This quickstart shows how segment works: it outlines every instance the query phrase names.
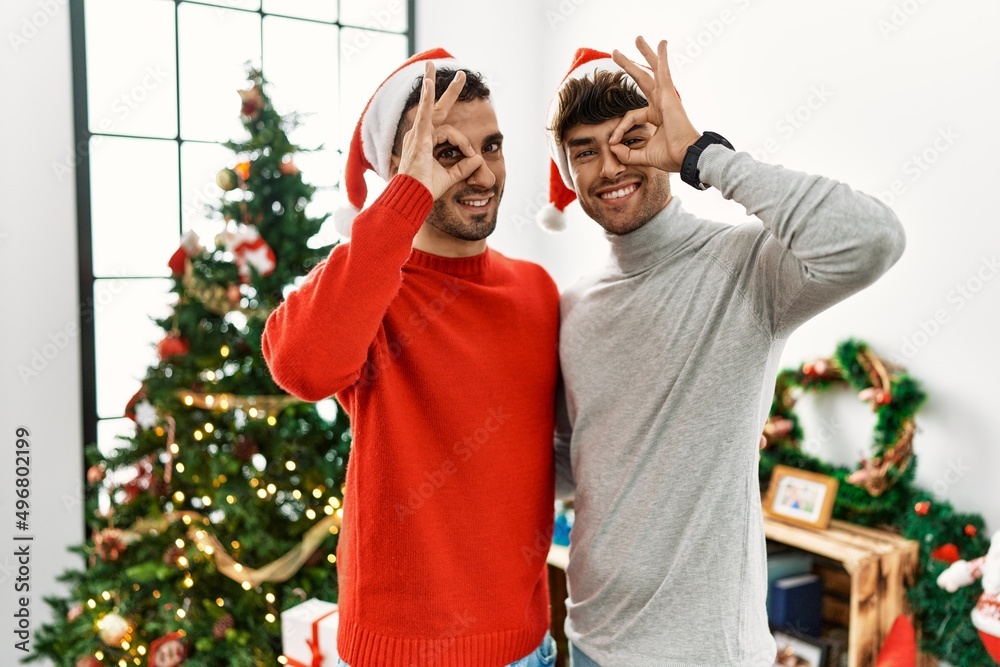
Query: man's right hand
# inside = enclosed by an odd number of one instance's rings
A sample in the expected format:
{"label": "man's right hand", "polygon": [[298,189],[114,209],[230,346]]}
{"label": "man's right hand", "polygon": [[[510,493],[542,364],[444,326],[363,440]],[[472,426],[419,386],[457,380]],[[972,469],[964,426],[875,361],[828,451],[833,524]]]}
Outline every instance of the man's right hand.
{"label": "man's right hand", "polygon": [[[465,72],[458,71],[448,88],[435,104],[435,66],[428,61],[426,68],[413,125],[403,138],[398,173],[406,174],[419,181],[429,189],[435,201],[455,184],[467,178],[485,163],[483,157],[476,153],[468,139],[454,128],[444,122],[465,85]],[[435,159],[434,148],[442,144],[450,144],[462,152],[466,157],[449,168],[444,167]]]}

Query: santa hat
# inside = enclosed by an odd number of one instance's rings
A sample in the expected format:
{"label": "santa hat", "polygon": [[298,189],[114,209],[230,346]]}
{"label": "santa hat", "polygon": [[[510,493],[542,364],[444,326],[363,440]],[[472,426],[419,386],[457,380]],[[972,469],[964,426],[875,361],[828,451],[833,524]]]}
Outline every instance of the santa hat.
{"label": "santa hat", "polygon": [[344,173],[344,185],[350,205],[335,212],[334,221],[336,229],[342,236],[349,237],[352,222],[363,207],[367,198],[367,187],[364,177],[365,170],[371,169],[384,180],[390,180],[391,155],[396,136],[397,127],[407,99],[413,90],[415,81],[424,74],[426,62],[432,62],[436,68],[463,69],[445,49],[435,48],[412,56],[390,75],[378,88],[364,109],[355,129],[349,148]]}
{"label": "santa hat", "polygon": [[[569,71],[560,84],[550,104],[547,115],[546,130],[551,158],[549,180],[549,203],[540,210],[537,216],[537,222],[544,228],[554,233],[566,228],[564,209],[577,198],[565,152],[556,141],[553,122],[559,109],[560,96],[563,89],[570,80],[586,79],[598,71],[625,72],[608,53],[586,48],[581,48],[576,51]],[[645,97],[641,90],[637,89],[638,95]]]}

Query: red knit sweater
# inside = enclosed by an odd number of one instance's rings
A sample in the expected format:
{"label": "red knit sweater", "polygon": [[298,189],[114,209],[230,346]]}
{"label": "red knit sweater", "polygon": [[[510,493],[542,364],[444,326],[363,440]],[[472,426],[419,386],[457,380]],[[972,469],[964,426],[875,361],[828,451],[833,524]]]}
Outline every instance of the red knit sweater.
{"label": "red knit sweater", "polygon": [[546,559],[553,526],[553,459],[554,394],[558,364],[558,292],[551,278],[537,265],[504,257],[493,249],[471,258],[443,258],[412,249],[412,240],[434,203],[428,190],[413,178],[397,175],[384,193],[354,221],[351,243],[338,246],[268,318],[262,341],[264,355],[276,382],[292,394],[313,402],[334,394],[351,417],[353,434],[338,552],[340,623],[337,652],[353,667],[499,667],[525,656],[537,647],[549,626]]}

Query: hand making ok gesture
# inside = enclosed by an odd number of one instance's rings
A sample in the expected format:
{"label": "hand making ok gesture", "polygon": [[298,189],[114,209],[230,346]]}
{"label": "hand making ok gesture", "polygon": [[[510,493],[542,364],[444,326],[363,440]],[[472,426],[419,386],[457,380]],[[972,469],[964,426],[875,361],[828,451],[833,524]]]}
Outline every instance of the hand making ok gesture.
{"label": "hand making ok gesture", "polygon": [[[461,132],[444,122],[464,87],[466,76],[464,72],[458,71],[447,89],[435,104],[435,66],[429,61],[426,65],[420,96],[412,127],[404,136],[401,149],[399,172],[411,176],[427,187],[436,200],[455,184],[467,178],[484,164],[484,159],[473,148],[470,142]],[[458,148],[466,157],[447,169],[434,158],[434,147],[443,143],[448,143]]]}
{"label": "hand making ok gesture", "polygon": [[[667,41],[661,41],[655,53],[642,36],[636,38],[636,46],[648,62],[652,74],[629,59],[616,49],[613,53],[613,60],[628,73],[648,100],[648,107],[631,111],[624,115],[610,137],[611,149],[622,164],[631,165],[651,166],[667,172],[679,172],[687,149],[701,136],[688,119],[672,81],[667,61]],[[652,124],[656,130],[646,143],[635,149],[619,143],[625,133],[633,127],[646,123]]]}

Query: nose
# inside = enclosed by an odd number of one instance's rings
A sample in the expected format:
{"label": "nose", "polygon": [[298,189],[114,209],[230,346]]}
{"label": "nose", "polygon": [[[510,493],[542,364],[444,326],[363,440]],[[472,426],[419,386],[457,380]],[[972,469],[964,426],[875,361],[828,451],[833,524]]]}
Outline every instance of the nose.
{"label": "nose", "polygon": [[469,185],[481,188],[492,188],[496,181],[494,173],[490,170],[484,162],[481,166],[474,171],[466,180]]}
{"label": "nose", "polygon": [[602,151],[601,166],[601,175],[606,179],[612,180],[624,171],[625,167],[618,159],[614,153],[605,147],[607,149]]}

